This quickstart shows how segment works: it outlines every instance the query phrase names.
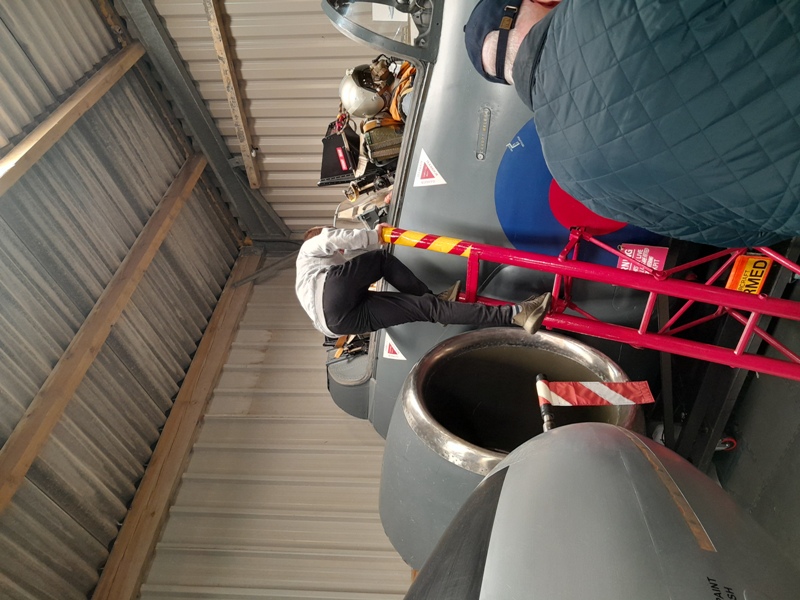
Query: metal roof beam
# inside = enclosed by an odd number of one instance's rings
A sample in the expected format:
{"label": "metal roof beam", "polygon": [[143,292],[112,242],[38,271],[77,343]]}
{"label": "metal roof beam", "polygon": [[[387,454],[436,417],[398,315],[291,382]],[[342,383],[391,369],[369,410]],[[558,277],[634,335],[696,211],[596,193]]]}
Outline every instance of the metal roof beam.
{"label": "metal roof beam", "polygon": [[150,0],[121,0],[122,5],[138,36],[186,123],[195,141],[207,158],[209,165],[214,173],[225,196],[239,220],[242,227],[252,239],[266,241],[288,239],[290,231],[283,221],[261,195],[250,189],[229,164],[231,154],[220,134],[213,119],[195,86],[160,18]]}

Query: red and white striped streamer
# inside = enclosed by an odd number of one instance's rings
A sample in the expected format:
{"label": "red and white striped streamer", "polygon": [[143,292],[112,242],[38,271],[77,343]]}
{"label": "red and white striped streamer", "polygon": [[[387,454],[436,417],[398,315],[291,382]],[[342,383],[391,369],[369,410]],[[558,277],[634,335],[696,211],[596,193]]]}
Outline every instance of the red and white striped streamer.
{"label": "red and white striped streamer", "polygon": [[646,381],[629,382],[557,382],[549,381],[549,399],[553,406],[589,406],[628,405],[654,403],[654,399]]}

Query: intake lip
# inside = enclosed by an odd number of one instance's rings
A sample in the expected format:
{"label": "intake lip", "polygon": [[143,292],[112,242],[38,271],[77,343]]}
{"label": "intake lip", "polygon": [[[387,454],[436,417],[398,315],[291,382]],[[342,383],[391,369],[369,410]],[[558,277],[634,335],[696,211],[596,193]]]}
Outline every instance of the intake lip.
{"label": "intake lip", "polygon": [[[456,362],[478,351],[495,348],[512,352],[515,347],[527,351],[532,348],[539,352],[553,355],[554,360],[572,362],[584,381],[593,375],[595,380],[620,382],[630,380],[620,367],[604,354],[582,343],[559,334],[541,331],[532,336],[517,328],[488,328],[457,335],[435,346],[412,368],[401,391],[400,397],[405,418],[412,431],[433,451],[451,463],[476,474],[487,475],[508,453],[483,447],[458,436],[436,419],[429,408],[431,403],[443,398],[429,398],[432,379],[443,375],[442,365],[446,365],[449,372],[445,377],[461,372]],[[633,406],[616,407],[603,407],[609,416],[604,421],[627,428],[633,428],[640,408]],[[506,369],[494,369],[487,364],[486,387],[493,388],[491,379],[507,377]],[[539,418],[534,385],[530,386],[530,411]],[[535,380],[536,370],[547,373],[548,365],[531,364],[529,371],[531,380]],[[505,398],[499,393],[489,400],[493,402],[514,401],[514,398]],[[463,402],[458,398],[457,406],[468,411],[470,400]],[[555,380],[564,380],[563,376],[551,377]],[[509,429],[515,424],[509,422]],[[572,411],[581,409],[567,408]]]}

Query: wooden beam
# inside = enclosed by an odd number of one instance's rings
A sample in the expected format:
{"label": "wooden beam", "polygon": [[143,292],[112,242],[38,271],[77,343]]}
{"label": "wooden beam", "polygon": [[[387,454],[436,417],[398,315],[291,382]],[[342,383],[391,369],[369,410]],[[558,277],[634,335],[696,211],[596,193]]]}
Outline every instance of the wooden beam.
{"label": "wooden beam", "polygon": [[134,41],[131,37],[119,15],[113,5],[111,0],[92,0],[98,14],[105,22],[111,33],[116,37],[119,47],[126,47]]}
{"label": "wooden beam", "polygon": [[138,42],[130,45],[117,53],[73,94],[5,156],[0,159],[0,195],[4,194],[19,179],[67,132],[70,127],[104,95],[145,53],[144,47]]}
{"label": "wooden beam", "polygon": [[236,262],[185,378],[122,527],[103,570],[92,600],[133,600],[137,595],[165,520],[181,475],[185,469],[198,427],[227,357],[235,334],[251,294],[252,284],[234,288],[233,283],[247,277],[257,270],[261,262],[261,249],[245,247]]}
{"label": "wooden beam", "polygon": [[224,23],[224,11],[221,5],[221,0],[203,0],[226,94],[243,161],[251,188],[258,189],[261,185],[261,179],[260,168],[256,160],[257,152],[253,145],[242,96],[234,64],[233,57]]}
{"label": "wooden beam", "polygon": [[189,197],[206,164],[205,158],[195,154],[183,166],[95,305],[34,398],[20,421],[0,451],[0,515],[5,510],[23,481],[29,469],[60,419],[65,409],[106,340],[112,328],[127,305],[137,286],[167,235],[179,212]]}

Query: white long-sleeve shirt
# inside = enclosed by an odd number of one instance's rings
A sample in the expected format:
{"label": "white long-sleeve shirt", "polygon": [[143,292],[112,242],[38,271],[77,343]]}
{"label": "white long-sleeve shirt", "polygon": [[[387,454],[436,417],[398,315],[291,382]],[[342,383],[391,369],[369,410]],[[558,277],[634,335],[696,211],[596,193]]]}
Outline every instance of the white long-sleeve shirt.
{"label": "white long-sleeve shirt", "polygon": [[365,251],[381,248],[377,231],[361,229],[353,230],[325,228],[320,234],[304,242],[300,249],[296,263],[296,294],[301,305],[312,321],[317,330],[330,337],[338,337],[326,327],[322,304],[322,297],[325,279],[328,271],[331,267],[345,263],[347,258]]}

